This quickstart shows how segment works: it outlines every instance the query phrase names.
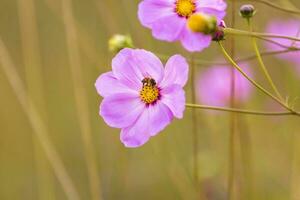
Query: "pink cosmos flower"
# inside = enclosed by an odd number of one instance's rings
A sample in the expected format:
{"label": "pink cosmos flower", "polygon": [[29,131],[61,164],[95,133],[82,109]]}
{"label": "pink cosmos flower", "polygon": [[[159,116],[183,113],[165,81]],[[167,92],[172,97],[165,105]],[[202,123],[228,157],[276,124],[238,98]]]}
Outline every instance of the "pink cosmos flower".
{"label": "pink cosmos flower", "polygon": [[[265,32],[272,33],[283,35],[300,37],[300,22],[296,20],[274,20],[268,24]],[[276,57],[291,63],[295,66],[299,73],[298,73],[300,76],[300,51],[292,51],[292,52],[281,54],[276,55]],[[295,47],[300,48],[300,43],[289,40],[277,38],[272,38],[272,41],[273,40],[287,47],[287,48],[292,46]],[[267,42],[266,41],[266,46],[268,50],[276,51],[285,50],[286,48]]]}
{"label": "pink cosmos flower", "polygon": [[223,19],[226,14],[225,10],[227,6],[223,0],[143,0],[139,5],[138,15],[139,19],[143,26],[152,29],[152,33],[155,38],[162,40],[171,42],[180,40],[182,44],[187,50],[192,52],[196,51],[200,51],[209,46],[211,42],[212,36],[201,33],[192,32],[187,26],[187,22],[190,16],[195,13],[199,13],[207,15],[211,15],[216,17],[218,23]]}
{"label": "pink cosmos flower", "polygon": [[[197,92],[197,100],[203,104],[215,106],[229,106],[231,95],[231,68],[233,67],[227,66],[212,66],[199,73],[196,84]],[[252,92],[253,88],[247,79],[242,76],[238,71],[235,71],[235,96],[237,101],[241,102],[245,102],[250,96]],[[246,63],[241,66],[247,74],[251,76],[250,70]]]}
{"label": "pink cosmos flower", "polygon": [[144,50],[136,49],[136,50],[125,48],[118,53],[112,61],[112,71],[100,75],[95,84],[98,93],[104,98],[100,106],[100,115],[109,126],[121,129],[120,139],[126,147],[137,147],[146,143],[150,137],[154,136],[164,129],[170,123],[174,117],[178,118],[182,118],[185,107],[185,93],[182,87],[186,84],[188,76],[188,65],[185,59],[179,55],[172,56],[167,62],[165,68],[159,59],[152,53]]}

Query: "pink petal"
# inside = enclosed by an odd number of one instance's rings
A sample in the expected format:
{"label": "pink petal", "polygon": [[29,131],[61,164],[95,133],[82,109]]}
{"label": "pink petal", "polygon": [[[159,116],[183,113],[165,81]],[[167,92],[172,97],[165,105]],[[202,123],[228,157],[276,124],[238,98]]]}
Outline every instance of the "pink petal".
{"label": "pink petal", "polygon": [[[206,8],[211,8],[217,10],[225,10],[227,7],[227,5],[225,1],[223,0],[196,0],[197,8],[197,9]],[[208,12],[207,14],[209,14]]]}
{"label": "pink petal", "polygon": [[164,73],[164,68],[162,63],[158,57],[157,57],[152,53],[151,52],[140,49],[137,49],[133,51],[133,55],[134,61],[133,59],[132,63],[138,66],[144,78],[145,77],[150,77],[154,79],[158,84],[163,79]]}
{"label": "pink petal", "polygon": [[142,81],[143,77],[137,65],[131,63],[133,59],[132,53],[133,49],[126,48],[122,50],[113,58],[112,63],[112,70],[116,78],[123,84],[135,90],[140,90],[142,86],[141,83],[141,79]]}
{"label": "pink petal", "polygon": [[185,58],[180,55],[174,55],[167,61],[165,69],[165,73],[164,78],[161,84],[160,85],[162,88],[168,85],[175,84],[177,84],[181,86],[182,87],[186,84],[188,77],[188,63],[187,63]]}
{"label": "pink petal", "polygon": [[97,90],[98,93],[103,97],[104,97],[118,93],[134,92],[132,90],[119,82],[115,77],[111,71],[109,72],[107,72],[100,75],[96,81],[95,86]]}
{"label": "pink petal", "polygon": [[123,142],[126,147],[130,147],[132,148],[141,146],[146,143],[149,139],[150,137],[155,135],[161,131],[172,121],[173,117],[172,113],[171,112],[168,108],[168,107],[163,104],[159,103],[156,103],[158,104],[148,106],[141,115],[136,122],[136,123],[129,127],[122,129],[120,137],[121,141]]}
{"label": "pink petal", "polygon": [[150,28],[152,27],[153,22],[154,22],[160,18],[164,17],[173,13],[174,13],[174,7],[173,9],[174,3],[174,1],[172,0],[158,0],[160,1],[154,0],[144,0],[139,4],[138,15],[139,19],[143,26]]}
{"label": "pink petal", "polygon": [[161,62],[155,55],[150,52],[144,50],[134,49],[130,49],[126,48],[121,50],[113,60],[112,63],[113,72],[117,79],[123,84],[137,91],[140,91],[142,84],[142,80],[146,77],[150,77],[154,78],[158,83],[163,77],[163,66]]}
{"label": "pink petal", "polygon": [[217,10],[213,8],[202,7],[204,8],[199,8],[199,10],[198,11],[202,13],[208,14],[209,15],[214,16],[218,19],[217,20],[219,24],[220,22],[226,15],[226,11],[225,10],[219,11],[221,10]]}
{"label": "pink petal", "polygon": [[205,48],[206,48],[210,45],[211,41],[212,40],[211,35],[206,35],[199,33],[195,33],[190,30],[187,28],[186,28],[181,39],[181,42],[184,47],[190,52],[201,51]]}
{"label": "pink petal", "polygon": [[180,119],[183,117],[183,113],[185,109],[185,93],[181,86],[179,85],[174,84],[172,85],[171,85],[162,89],[161,92],[161,100],[163,104],[167,105],[172,112],[175,117]]}
{"label": "pink petal", "polygon": [[109,126],[117,128],[122,128],[127,127],[134,123],[139,116],[142,112],[145,106],[145,105],[140,99],[138,93],[122,93],[120,94],[116,94],[106,97],[102,102],[100,106],[100,115],[102,116],[104,120]]}
{"label": "pink petal", "polygon": [[166,16],[157,20],[153,23],[152,30],[153,36],[157,39],[163,40],[171,42],[177,40],[185,27],[186,23],[186,19],[182,17],[180,17],[174,12],[173,14]]}

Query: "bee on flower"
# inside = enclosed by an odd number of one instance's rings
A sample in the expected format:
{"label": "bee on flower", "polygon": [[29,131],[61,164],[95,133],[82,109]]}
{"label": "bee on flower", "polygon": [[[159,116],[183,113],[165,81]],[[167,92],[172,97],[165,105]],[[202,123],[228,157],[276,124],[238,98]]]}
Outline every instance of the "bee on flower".
{"label": "bee on flower", "polygon": [[161,131],[175,118],[182,118],[185,107],[185,93],[183,88],[187,81],[188,77],[188,65],[185,59],[179,55],[175,55],[169,58],[164,68],[160,60],[153,53],[139,49],[133,49],[125,48],[116,55],[112,62],[112,71],[100,75],[95,84],[98,93],[104,98],[100,106],[100,115],[109,126],[121,129],[120,139],[126,147],[138,147],[146,143],[150,137],[157,135]]}

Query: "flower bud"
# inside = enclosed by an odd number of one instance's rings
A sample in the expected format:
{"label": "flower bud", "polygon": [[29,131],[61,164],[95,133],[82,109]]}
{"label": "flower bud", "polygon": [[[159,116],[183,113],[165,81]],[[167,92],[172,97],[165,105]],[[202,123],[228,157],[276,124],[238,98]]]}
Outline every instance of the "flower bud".
{"label": "flower bud", "polygon": [[202,33],[206,34],[210,34],[216,31],[216,24],[217,22],[215,17],[213,16],[206,15],[201,13],[195,13],[189,17],[187,24],[190,30],[191,30],[194,32]]}
{"label": "flower bud", "polygon": [[217,26],[216,30],[213,34],[212,37],[213,35],[212,40],[215,41],[219,41],[224,40],[225,36],[223,29],[226,28],[226,25],[224,21],[222,20],[218,26]]}
{"label": "flower bud", "polygon": [[249,5],[242,5],[240,8],[240,15],[244,18],[248,19],[253,17],[255,15],[256,11],[253,5],[247,4]]}
{"label": "flower bud", "polygon": [[110,38],[108,42],[110,52],[117,53],[124,48],[132,48],[134,47],[133,44],[131,37],[127,35],[115,34]]}

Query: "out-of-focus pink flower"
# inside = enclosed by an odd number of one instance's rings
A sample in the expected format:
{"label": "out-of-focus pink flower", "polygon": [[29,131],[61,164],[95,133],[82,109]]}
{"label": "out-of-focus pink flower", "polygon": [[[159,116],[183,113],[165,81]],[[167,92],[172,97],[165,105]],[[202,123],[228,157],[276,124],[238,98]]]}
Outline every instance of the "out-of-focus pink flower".
{"label": "out-of-focus pink flower", "polygon": [[[300,37],[300,22],[297,20],[283,20],[279,19],[277,20],[273,20],[267,25],[266,32],[271,33],[273,33],[283,35],[291,36],[296,37],[294,36]],[[292,52],[277,55],[275,56],[292,64],[293,64],[298,71],[299,77],[300,75],[300,51],[290,51]],[[295,47],[300,48],[300,43],[285,39],[277,38],[273,38],[271,39],[287,47],[291,47],[291,46]],[[267,49],[271,51],[277,51],[284,50],[287,48],[268,42],[265,43]]]}
{"label": "out-of-focus pink flower", "polygon": [[152,33],[155,38],[166,41],[173,42],[179,40],[186,49],[191,52],[196,51],[200,51],[209,46],[211,42],[212,36],[201,33],[197,33],[190,30],[187,25],[188,19],[195,13],[199,13],[207,15],[215,16],[218,23],[223,19],[226,14],[225,10],[227,6],[224,0],[143,0],[139,5],[138,15],[141,22],[145,27],[152,29]]}
{"label": "out-of-focus pink flower", "polygon": [[104,98],[100,106],[100,115],[109,126],[121,129],[120,139],[126,147],[138,147],[146,143],[150,137],[154,136],[164,129],[172,121],[174,117],[178,118],[182,118],[185,107],[185,93],[182,87],[186,84],[188,76],[188,65],[185,59],[179,55],[172,56],[166,64],[165,69],[159,59],[153,53],[143,50],[137,49],[136,50],[125,48],[116,55],[112,62],[112,71],[100,75],[95,84],[98,93]]}
{"label": "out-of-focus pink flower", "polygon": [[[202,104],[214,106],[229,106],[231,95],[231,72],[232,66],[212,66],[200,72],[197,78],[196,87],[197,97],[198,101]],[[239,72],[235,70],[235,96],[236,100],[240,102],[244,102],[249,99],[253,89],[251,85],[247,79],[242,76]],[[246,63],[241,66],[246,73],[251,76],[251,71]]]}

